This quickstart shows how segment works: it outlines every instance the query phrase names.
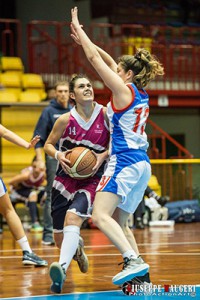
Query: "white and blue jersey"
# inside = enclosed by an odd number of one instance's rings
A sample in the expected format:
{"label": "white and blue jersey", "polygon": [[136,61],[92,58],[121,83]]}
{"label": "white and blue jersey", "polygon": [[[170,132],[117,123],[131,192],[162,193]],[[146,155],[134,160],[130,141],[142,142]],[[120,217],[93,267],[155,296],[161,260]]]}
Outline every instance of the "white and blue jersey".
{"label": "white and blue jersey", "polygon": [[1,197],[6,194],[7,190],[7,189],[1,177],[0,178],[0,197]]}
{"label": "white and blue jersey", "polygon": [[127,85],[131,90],[133,96],[132,101],[127,107],[121,110],[116,109],[112,100],[108,104],[107,114],[110,122],[110,149],[109,147],[110,158],[107,167],[101,180],[97,188],[97,191],[104,191],[111,192],[120,196],[121,200],[119,207],[128,212],[133,213],[142,199],[149,180],[151,175],[150,161],[146,152],[149,146],[145,129],[146,124],[149,113],[149,98],[147,93],[143,90],[139,91],[133,83]]}
{"label": "white and blue jersey", "polygon": [[145,128],[147,120],[149,113],[149,98],[147,94],[144,90],[139,91],[134,84],[126,84],[131,90],[133,97],[133,99],[129,106],[121,110],[115,109],[112,101],[108,103],[108,108],[107,113],[110,123],[110,132],[111,136],[110,147],[110,155],[126,151],[130,149],[140,149],[146,151],[149,145],[147,139]]}

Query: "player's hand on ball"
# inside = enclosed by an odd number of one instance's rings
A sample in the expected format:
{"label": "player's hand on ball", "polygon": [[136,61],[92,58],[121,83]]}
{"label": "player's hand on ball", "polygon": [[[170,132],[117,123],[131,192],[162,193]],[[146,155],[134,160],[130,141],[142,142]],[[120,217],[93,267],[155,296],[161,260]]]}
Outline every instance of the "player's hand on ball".
{"label": "player's hand on ball", "polygon": [[104,161],[107,159],[108,155],[108,151],[106,150],[105,152],[101,153],[98,154],[93,151],[92,151],[93,153],[96,157],[96,163],[92,170],[93,170],[93,174],[92,176],[96,173]]}
{"label": "player's hand on ball", "polygon": [[70,153],[71,151],[72,150],[69,150],[62,152],[60,150],[57,157],[65,173],[69,174],[70,172],[70,161],[66,158],[66,154]]}

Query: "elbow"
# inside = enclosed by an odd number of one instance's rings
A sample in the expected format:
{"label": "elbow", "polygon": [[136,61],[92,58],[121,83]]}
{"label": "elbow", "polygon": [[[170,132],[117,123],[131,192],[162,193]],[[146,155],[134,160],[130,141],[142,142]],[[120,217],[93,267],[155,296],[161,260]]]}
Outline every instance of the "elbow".
{"label": "elbow", "polygon": [[87,57],[91,64],[94,65],[95,65],[97,61],[98,61],[100,57],[98,52],[97,51],[89,53]]}

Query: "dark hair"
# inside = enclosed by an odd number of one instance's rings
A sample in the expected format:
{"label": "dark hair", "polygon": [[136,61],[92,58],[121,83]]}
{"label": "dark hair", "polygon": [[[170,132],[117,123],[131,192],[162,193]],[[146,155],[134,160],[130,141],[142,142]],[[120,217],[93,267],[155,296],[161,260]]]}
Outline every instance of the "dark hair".
{"label": "dark hair", "polygon": [[85,78],[89,80],[90,82],[90,80],[87,75],[83,74],[74,74],[74,76],[73,74],[69,83],[69,92],[74,92],[74,89],[75,83],[78,79]]}
{"label": "dark hair", "polygon": [[148,50],[144,49],[138,49],[135,55],[134,56],[130,55],[124,55],[118,58],[118,63],[120,63],[125,72],[132,70],[134,75],[133,76],[132,80],[135,85],[136,85],[138,89],[143,88],[152,80],[158,75],[163,75],[164,71],[163,67],[156,57],[151,54]]}

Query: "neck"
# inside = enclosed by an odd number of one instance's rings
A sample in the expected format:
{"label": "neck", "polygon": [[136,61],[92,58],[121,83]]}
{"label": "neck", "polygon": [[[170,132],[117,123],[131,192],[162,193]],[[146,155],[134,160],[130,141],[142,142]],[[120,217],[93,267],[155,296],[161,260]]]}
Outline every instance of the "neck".
{"label": "neck", "polygon": [[91,117],[92,114],[94,110],[95,105],[93,102],[90,106],[86,105],[88,106],[84,106],[77,104],[76,106],[76,110],[81,117],[86,121],[88,121]]}

